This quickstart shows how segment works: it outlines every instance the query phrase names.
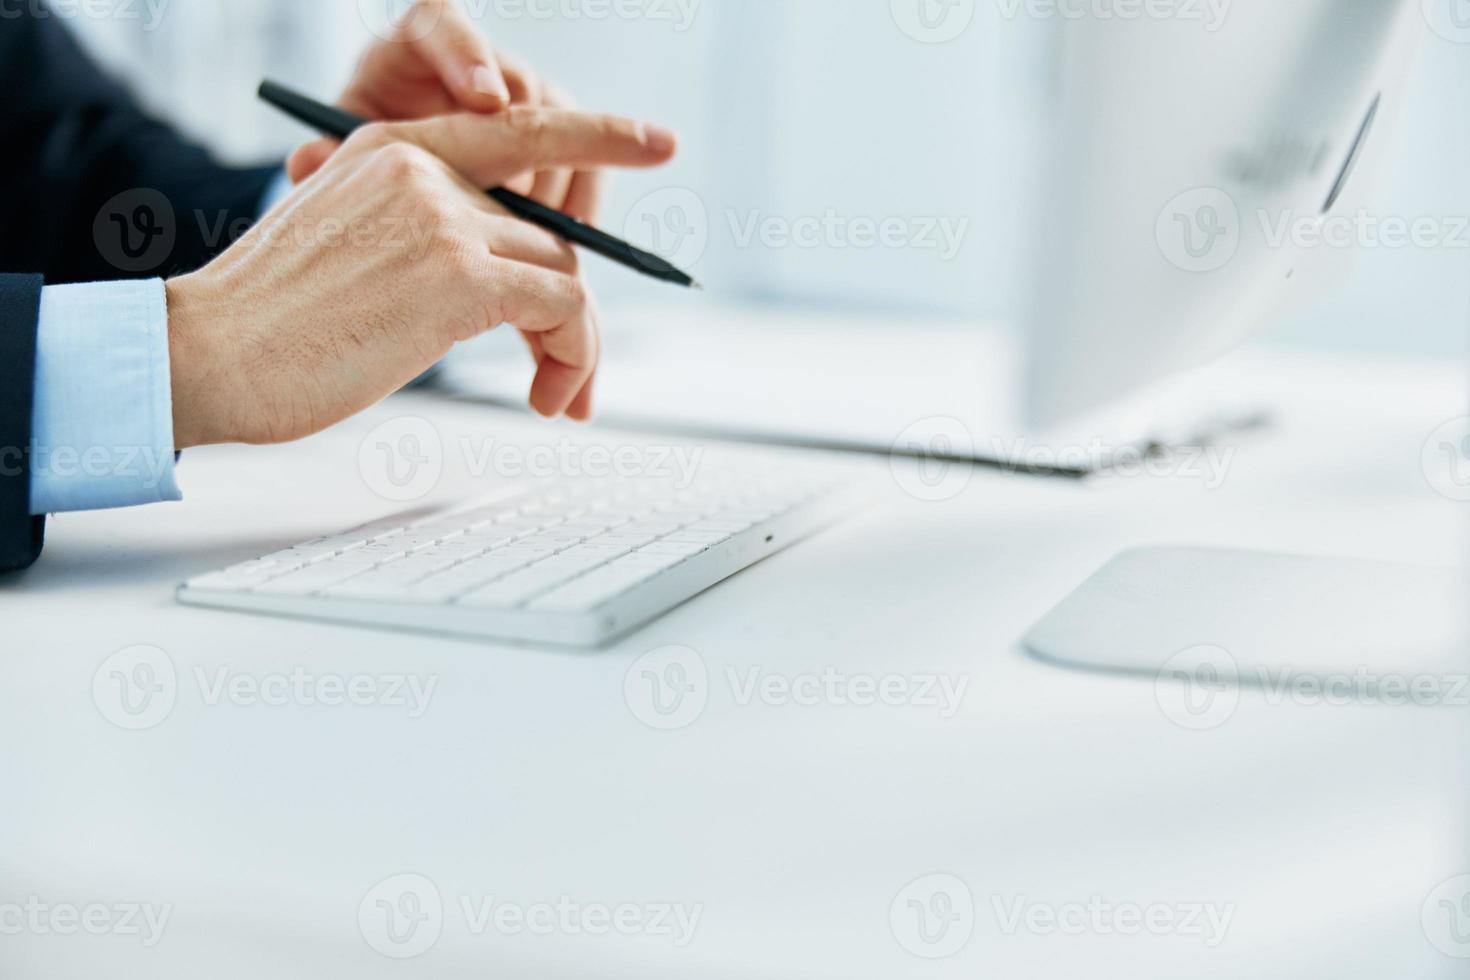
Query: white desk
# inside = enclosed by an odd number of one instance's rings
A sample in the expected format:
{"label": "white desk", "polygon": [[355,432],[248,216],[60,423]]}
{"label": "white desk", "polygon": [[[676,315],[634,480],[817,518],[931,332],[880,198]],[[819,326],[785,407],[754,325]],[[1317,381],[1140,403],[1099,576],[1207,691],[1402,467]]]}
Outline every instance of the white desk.
{"label": "white desk", "polygon": [[[539,651],[180,608],[171,593],[182,578],[394,510],[364,488],[355,463],[363,435],[397,413],[430,415],[444,434],[544,442],[548,431],[527,419],[406,396],[305,445],[189,453],[184,505],[56,519],[42,564],[0,584],[9,641],[0,656],[0,902],[171,904],[164,937],[0,934],[0,974],[7,978],[509,977],[728,978],[1069,977],[1452,978],[1465,967],[1434,949],[1421,928],[1420,913],[1436,884],[1469,870],[1470,711],[1277,703],[1249,691],[1229,723],[1191,733],[1169,722],[1148,682],[1056,670],[1025,657],[1016,641],[1041,614],[1118,550],[1145,543],[1196,543],[1445,563],[1462,558],[1457,506],[1427,487],[1419,457],[1428,434],[1467,405],[1459,365],[1254,353],[1221,365],[1214,377],[1268,395],[1283,413],[1279,429],[1242,446],[1224,486],[1212,492],[1185,478],[1063,485],[978,473],[959,498],[924,504],[894,488],[880,508],[725,584],[613,649],[589,654]],[[969,679],[961,710],[948,721],[923,708],[739,705],[726,682],[726,668],[793,675],[833,666],[851,674],[942,674]],[[400,707],[207,704],[195,671],[437,677],[428,711],[414,720]],[[567,898],[583,906],[700,904],[703,914],[687,947],[665,936],[475,933],[459,897],[527,905]],[[1224,942],[1210,949],[1201,935],[1052,934],[1003,928],[992,901],[1058,907],[1095,898],[1116,905],[1209,905],[1234,911]],[[624,677],[638,656],[668,643],[697,649],[713,679],[704,716],[682,731],[653,731],[624,702]],[[358,930],[358,907],[375,883],[403,872],[428,876],[445,901],[441,936],[419,960],[395,961],[373,951]],[[165,649],[179,673],[178,700],[164,722],[136,733],[113,726],[92,701],[93,674],[112,652],[136,643]],[[977,904],[972,938],[955,957],[930,962],[908,953],[889,928],[890,907],[908,882],[934,872],[962,878]],[[471,492],[475,482],[452,464],[437,496]]]}

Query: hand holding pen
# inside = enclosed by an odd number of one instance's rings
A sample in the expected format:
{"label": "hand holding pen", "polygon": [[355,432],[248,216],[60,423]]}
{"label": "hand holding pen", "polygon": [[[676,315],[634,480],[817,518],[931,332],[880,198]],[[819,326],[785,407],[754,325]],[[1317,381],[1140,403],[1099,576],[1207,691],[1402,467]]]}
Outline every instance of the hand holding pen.
{"label": "hand holding pen", "polygon": [[[493,187],[486,193],[509,213],[632,270],[680,286],[699,288],[697,281],[657,255],[647,252],[537,201],[503,187]],[[610,117],[599,117],[565,110],[511,109],[501,116],[505,124],[493,130],[501,140],[531,145],[558,138],[558,127],[566,126],[573,120],[593,120],[596,125],[610,126],[631,125],[646,149],[671,156],[676,148],[675,136],[659,127]],[[335,139],[345,139],[369,123],[345,111],[315,101],[274,82],[266,81],[258,89],[261,98],[299,121]],[[487,183],[483,176],[473,170],[461,174],[481,187]],[[445,116],[446,125],[459,125],[453,116]],[[487,154],[493,158],[496,147],[487,147]],[[571,161],[575,166],[585,166],[586,162]],[[629,165],[618,160],[613,165]]]}
{"label": "hand holding pen", "polygon": [[356,132],[322,164],[318,174],[300,185],[226,252],[202,270],[167,282],[177,448],[223,442],[274,443],[305,437],[371,406],[429,369],[457,343],[509,322],[525,336],[538,363],[530,403],[542,415],[588,419],[600,347],[596,312],[573,249],[562,239],[513,215],[482,192],[522,174],[551,168],[644,167],[665,163],[674,152],[673,138],[634,120],[555,110],[515,109],[492,115],[463,114],[413,122],[370,125]]}

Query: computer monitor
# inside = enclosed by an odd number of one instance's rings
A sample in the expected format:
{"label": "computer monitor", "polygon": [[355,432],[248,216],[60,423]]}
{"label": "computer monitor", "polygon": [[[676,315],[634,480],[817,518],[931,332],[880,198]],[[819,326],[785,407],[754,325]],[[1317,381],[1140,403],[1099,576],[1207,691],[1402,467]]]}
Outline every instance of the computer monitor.
{"label": "computer monitor", "polygon": [[[1208,362],[1267,325],[1292,295],[1330,278],[1347,248],[1313,246],[1352,227],[1387,140],[1414,40],[1424,32],[1420,0],[1234,0],[1212,31],[1202,21],[1086,18],[1063,27],[1056,143],[1051,155],[1050,211],[1030,328],[1029,411],[1036,424],[1128,416],[1173,375]],[[1139,549],[1117,557],[1047,615],[1024,639],[1032,655],[1070,666],[1151,674],[1169,691],[1177,679],[1208,695],[1219,683],[1290,675],[1453,678],[1464,672],[1463,572],[1370,562],[1175,547]]]}
{"label": "computer monitor", "polygon": [[1288,296],[1322,279],[1337,249],[1300,247],[1327,218],[1353,214],[1385,143],[1414,40],[1423,32],[1419,0],[1233,0],[1208,17],[1183,16],[1195,4],[1136,4],[1137,17],[1093,16],[1063,21],[1057,34],[1056,118],[1029,331],[1028,415],[1039,428],[1077,419],[1147,393],[1161,379],[1213,360],[1267,324]]}

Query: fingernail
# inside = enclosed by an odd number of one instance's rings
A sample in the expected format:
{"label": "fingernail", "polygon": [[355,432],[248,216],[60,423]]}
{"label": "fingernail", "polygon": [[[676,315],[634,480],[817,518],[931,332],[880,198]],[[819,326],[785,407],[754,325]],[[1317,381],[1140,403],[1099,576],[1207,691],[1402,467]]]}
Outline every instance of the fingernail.
{"label": "fingernail", "polygon": [[650,149],[660,153],[672,152],[677,147],[677,138],[673,132],[669,130],[651,123],[641,123],[640,127],[643,143]]}
{"label": "fingernail", "polygon": [[472,84],[475,90],[483,94],[494,96],[505,102],[509,102],[509,91],[501,74],[488,66],[482,64],[475,68],[472,74]]}

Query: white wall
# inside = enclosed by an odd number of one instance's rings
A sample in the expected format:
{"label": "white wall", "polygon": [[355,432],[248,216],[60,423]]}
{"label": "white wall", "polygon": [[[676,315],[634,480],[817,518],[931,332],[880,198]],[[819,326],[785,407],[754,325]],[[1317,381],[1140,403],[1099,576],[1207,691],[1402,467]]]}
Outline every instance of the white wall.
{"label": "white wall", "polygon": [[[889,0],[639,0],[647,16],[594,18],[587,0],[465,0],[494,38],[565,82],[588,107],[646,116],[681,130],[686,151],[668,171],[623,177],[605,223],[646,240],[652,220],[707,233],[689,240],[697,272],[718,293],[756,299],[1010,316],[1019,306],[1037,184],[1037,136],[1046,24],[1006,14],[1003,0],[978,0],[973,24],[949,43],[922,43],[900,29]],[[161,10],[154,25],[144,16],[74,20],[78,28],[159,107],[235,159],[285,152],[302,132],[254,103],[254,84],[268,74],[326,96],[337,91],[388,0],[113,0]],[[1470,328],[1470,247],[1368,251],[1342,289],[1276,327],[1275,335],[1299,343],[1460,352]],[[1374,210],[1386,215],[1451,219],[1470,212],[1470,45],[1449,40],[1426,27],[1407,111]],[[741,236],[754,220],[823,220],[851,230],[851,220],[899,217],[916,236],[928,218],[964,234],[955,256],[923,248],[741,247]],[[599,270],[599,289],[612,300],[660,295],[655,287]],[[1434,0],[1448,16],[1461,0]]]}

